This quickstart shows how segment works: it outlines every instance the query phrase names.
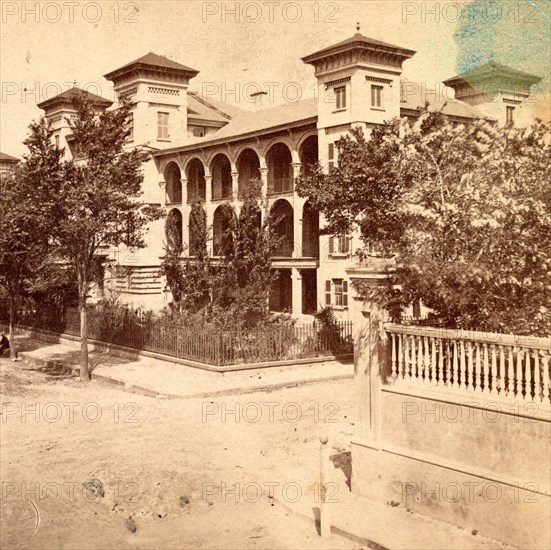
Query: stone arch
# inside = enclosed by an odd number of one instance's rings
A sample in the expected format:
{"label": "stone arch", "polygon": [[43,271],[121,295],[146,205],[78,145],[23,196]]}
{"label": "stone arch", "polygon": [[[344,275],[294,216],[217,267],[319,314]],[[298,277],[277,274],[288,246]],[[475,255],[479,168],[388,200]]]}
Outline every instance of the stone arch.
{"label": "stone arch", "polygon": [[183,247],[183,216],[180,210],[176,208],[172,208],[168,213],[165,223],[165,231],[166,245],[168,250],[173,252],[177,251],[181,252]]}
{"label": "stone arch", "polygon": [[268,193],[279,193],[292,192],[294,189],[294,173],[292,163],[293,163],[291,150],[284,142],[278,141],[273,144],[266,152],[266,164],[268,168]]}
{"label": "stone arch", "polygon": [[319,257],[319,211],[313,207],[309,200],[303,205],[302,220],[302,256],[307,257]]}
{"label": "stone arch", "polygon": [[270,210],[271,216],[274,226],[274,233],[277,241],[274,252],[274,256],[285,257],[291,257],[294,249],[294,213],[292,205],[286,199],[280,199],[275,201]]}
{"label": "stone arch", "polygon": [[164,173],[166,169],[171,163],[175,163],[182,172],[182,167],[178,157],[176,156],[168,156],[170,157],[156,161],[158,164],[159,173],[165,174]]}
{"label": "stone arch", "polygon": [[[309,130],[304,132],[297,140],[296,146],[296,150],[300,152],[300,150],[306,140],[307,140],[311,137],[314,136],[318,137],[318,131],[315,129],[311,130]],[[300,158],[300,153],[299,156]]]}
{"label": "stone arch", "polygon": [[298,149],[301,165],[301,174],[304,178],[312,174],[319,159],[318,146],[318,138],[317,134],[311,134],[303,139]]}
{"label": "stone arch", "polygon": [[235,149],[235,159],[237,160],[243,151],[247,149],[251,149],[256,154],[259,159],[261,167],[263,167],[264,157],[260,147],[256,143],[252,142],[245,142]]}
{"label": "stone arch", "polygon": [[208,236],[207,223],[207,216],[203,204],[196,203],[192,205],[189,215],[188,232],[189,230],[189,255],[193,257],[206,256],[207,250],[207,240]]}
{"label": "stone arch", "polygon": [[235,219],[235,213],[232,207],[228,204],[222,204],[215,209],[213,217],[213,256],[226,256],[230,254],[232,245],[233,245],[232,232],[233,223]]}
{"label": "stone arch", "polygon": [[186,164],[187,193],[187,202],[193,202],[197,200],[206,200],[206,188],[205,167],[202,161],[198,157],[193,157]]}
{"label": "stone arch", "polygon": [[181,173],[180,168],[177,162],[171,161],[165,166],[163,173],[164,180],[166,183],[166,203],[182,203],[182,192]]}
{"label": "stone arch", "polygon": [[210,171],[212,178],[212,197],[214,200],[221,199],[230,199],[232,196],[232,166],[229,157],[224,153],[217,153],[212,159],[210,163]]}
{"label": "stone arch", "polygon": [[244,148],[242,150],[237,158],[236,164],[237,170],[239,174],[238,179],[238,193],[239,197],[244,197],[250,181],[253,180],[260,180],[260,159],[257,153],[251,148]]}

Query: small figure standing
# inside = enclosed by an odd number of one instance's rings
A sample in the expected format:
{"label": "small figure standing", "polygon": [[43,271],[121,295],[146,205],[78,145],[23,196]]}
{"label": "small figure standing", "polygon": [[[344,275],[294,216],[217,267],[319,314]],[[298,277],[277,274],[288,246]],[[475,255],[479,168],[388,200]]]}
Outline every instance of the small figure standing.
{"label": "small figure standing", "polygon": [[4,355],[4,351],[10,349],[10,345],[9,341],[7,337],[4,333],[2,333],[0,341],[0,356]]}

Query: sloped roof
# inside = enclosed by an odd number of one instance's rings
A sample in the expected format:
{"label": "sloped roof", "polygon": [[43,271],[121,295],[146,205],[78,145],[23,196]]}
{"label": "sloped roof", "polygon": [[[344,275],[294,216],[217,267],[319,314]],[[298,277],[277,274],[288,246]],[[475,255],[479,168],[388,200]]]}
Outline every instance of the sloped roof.
{"label": "sloped roof", "polygon": [[[156,155],[165,155],[176,150],[185,150],[204,146],[213,145],[219,142],[242,138],[262,132],[273,131],[303,123],[317,123],[318,108],[317,101],[312,98],[293,103],[288,103],[274,107],[255,111],[245,111],[231,119],[225,126],[210,134],[190,140],[187,144],[159,151]],[[429,105],[429,110],[441,110],[446,115],[463,119],[474,119],[479,118],[483,115],[475,108],[462,101],[444,98],[438,99],[431,98]],[[418,111],[424,107],[427,97],[431,95],[421,85],[416,84],[413,93],[408,93],[405,100],[400,103],[401,115],[412,114],[411,111]],[[404,78],[405,82],[413,82]]]}
{"label": "sloped roof", "polygon": [[306,63],[310,63],[310,62],[328,55],[351,49],[355,47],[372,48],[381,48],[390,52],[401,54],[407,57],[413,56],[416,52],[402,47],[367,37],[358,32],[358,33],[347,39],[320,50],[304,57],[301,59]]}
{"label": "sloped roof", "polygon": [[158,154],[165,154],[173,149],[182,149],[199,145],[207,145],[223,140],[228,140],[267,130],[274,130],[303,122],[310,122],[315,123],[317,118],[317,101],[312,98],[251,112],[243,112],[229,121],[227,125],[213,133],[201,138],[194,139],[184,146],[168,149],[164,149]]}
{"label": "sloped roof", "polygon": [[188,93],[188,98],[192,97],[198,101],[226,115],[228,119],[244,114],[246,111],[234,105],[225,103],[226,102],[215,100],[210,97],[207,99],[199,93],[191,90]]}
{"label": "sloped roof", "polygon": [[313,118],[317,118],[317,104],[316,100],[312,98],[256,111],[246,112],[234,118],[224,127],[208,137],[214,140],[239,136],[271,128],[276,128],[280,126],[284,126]]}
{"label": "sloped roof", "polygon": [[197,119],[226,124],[232,117],[227,113],[202,97],[198,94],[194,92],[188,92],[188,117],[190,120]]}
{"label": "sloped roof", "polygon": [[11,163],[15,163],[19,162],[19,159],[10,155],[0,152],[0,162]]}
{"label": "sloped roof", "polygon": [[154,52],[150,52],[145,55],[110,72],[103,76],[110,81],[134,68],[144,68],[165,69],[169,71],[174,71],[195,76],[199,71],[181,64],[166,57],[154,53]]}
{"label": "sloped roof", "polygon": [[400,109],[418,110],[424,107],[428,99],[428,107],[430,111],[441,111],[448,116],[455,117],[475,119],[484,116],[476,108],[462,101],[454,99],[449,99],[440,95],[443,95],[435,91],[428,90],[420,84],[406,79],[402,79],[402,83],[411,83],[411,89],[407,91],[400,104]]}
{"label": "sloped roof", "polygon": [[467,72],[450,78],[442,82],[446,85],[452,87],[460,82],[477,80],[492,75],[501,75],[511,77],[519,80],[523,80],[528,82],[534,84],[542,80],[543,78],[496,62],[492,60],[482,65],[478,66]]}
{"label": "sloped roof", "polygon": [[38,108],[45,109],[59,103],[72,103],[76,97],[84,97],[94,105],[99,106],[107,107],[111,106],[113,102],[107,99],[77,87],[72,87],[72,88],[42,102],[37,104]]}

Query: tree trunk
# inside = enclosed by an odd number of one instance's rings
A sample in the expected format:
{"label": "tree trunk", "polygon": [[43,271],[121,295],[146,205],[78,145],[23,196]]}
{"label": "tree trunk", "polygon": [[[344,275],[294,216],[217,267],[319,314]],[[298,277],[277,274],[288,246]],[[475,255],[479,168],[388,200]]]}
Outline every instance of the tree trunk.
{"label": "tree trunk", "polygon": [[85,297],[79,300],[80,318],[81,353],[80,372],[80,380],[86,382],[90,381],[91,378],[89,370],[88,351],[87,330],[87,322],[86,299]]}
{"label": "tree trunk", "polygon": [[17,356],[15,342],[15,334],[14,327],[16,311],[16,305],[14,299],[10,299],[9,325],[9,331],[10,355],[12,361],[17,361]]}

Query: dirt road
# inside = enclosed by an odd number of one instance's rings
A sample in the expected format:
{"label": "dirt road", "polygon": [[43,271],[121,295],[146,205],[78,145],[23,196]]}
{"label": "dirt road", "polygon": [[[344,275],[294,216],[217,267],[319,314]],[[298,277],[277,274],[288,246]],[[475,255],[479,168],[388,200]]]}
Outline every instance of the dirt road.
{"label": "dirt road", "polygon": [[27,369],[24,364],[0,360],[2,404],[1,436],[2,523],[0,539],[1,548],[104,548],[200,548],[209,549],[228,548],[289,549],[358,548],[351,542],[339,538],[321,539],[313,525],[270,500],[269,493],[284,501],[315,496],[317,490],[318,438],[321,433],[332,433],[336,453],[342,452],[342,467],[335,468],[335,475],[348,476],[346,458],[347,433],[354,429],[351,416],[352,390],[350,381],[333,382],[274,392],[204,400],[158,399],[124,391],[114,386],[94,381],[86,385],[66,375]]}

